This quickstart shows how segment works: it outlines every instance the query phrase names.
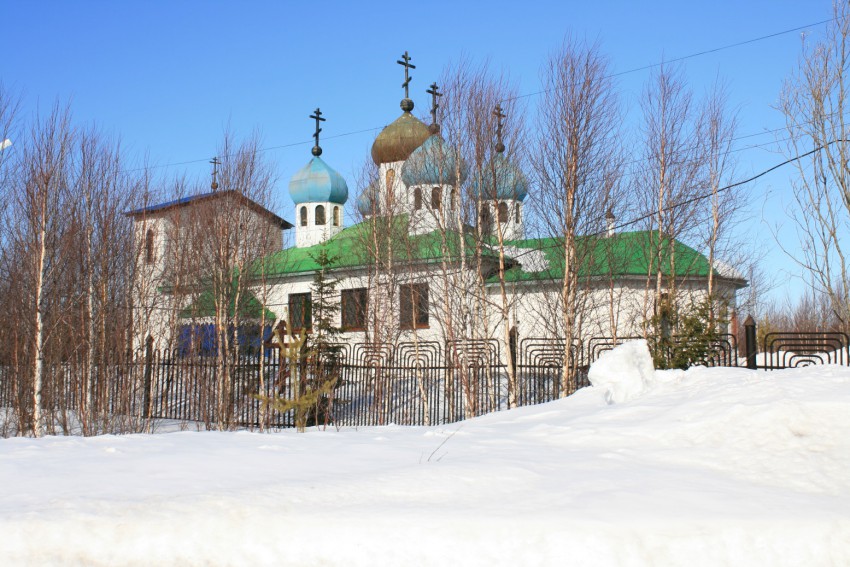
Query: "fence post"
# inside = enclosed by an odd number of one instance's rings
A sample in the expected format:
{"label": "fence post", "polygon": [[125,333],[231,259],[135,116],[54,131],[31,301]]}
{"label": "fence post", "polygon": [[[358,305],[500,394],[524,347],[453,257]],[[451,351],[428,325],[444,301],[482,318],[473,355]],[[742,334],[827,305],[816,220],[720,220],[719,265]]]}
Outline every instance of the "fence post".
{"label": "fence post", "polygon": [[756,356],[758,351],[757,347],[756,332],[756,324],[752,316],[750,314],[744,323],[745,331],[745,354],[747,362],[747,369],[757,369],[757,363]]}
{"label": "fence post", "polygon": [[146,342],[145,357],[144,380],[144,397],[143,418],[150,418],[152,412],[151,403],[152,366],[153,350],[153,344],[154,340],[152,336],[148,335]]}

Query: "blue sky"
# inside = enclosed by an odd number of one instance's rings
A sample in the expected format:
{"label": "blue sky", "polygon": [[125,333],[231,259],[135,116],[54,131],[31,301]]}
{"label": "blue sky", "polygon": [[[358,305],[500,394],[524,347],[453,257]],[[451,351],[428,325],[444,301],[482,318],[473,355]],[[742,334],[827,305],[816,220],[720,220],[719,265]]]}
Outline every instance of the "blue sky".
{"label": "blue sky", "polygon": [[[323,157],[346,177],[354,194],[356,175],[378,129],[399,115],[401,68],[394,62],[405,49],[414,57],[412,96],[421,109],[428,103],[424,90],[444,68],[462,57],[489,63],[514,78],[522,94],[539,91],[539,68],[567,33],[599,41],[619,72],[825,20],[832,16],[830,0],[765,0],[698,2],[667,1],[461,2],[276,2],[162,1],[16,2],[0,0],[0,81],[23,96],[26,113],[60,100],[71,102],[77,122],[92,122],[120,137],[125,147],[138,155],[146,153],[161,172],[208,175],[208,163],[227,124],[239,135],[258,129],[278,172],[277,211],[291,220],[293,207],[286,191],[289,177],[310,158],[311,111],[320,105],[328,120],[324,125]],[[784,79],[793,70],[800,52],[801,31],[686,60],[684,72],[698,95],[719,77],[728,83],[731,103],[741,110],[739,135],[758,134],[739,141],[738,148],[771,143],[777,135],[764,132],[782,126],[782,117],[773,109]],[[790,202],[788,180],[794,169],[786,167],[750,186],[750,215],[743,228],[762,249],[776,248],[768,229],[782,220],[781,209]],[[782,160],[774,145],[737,151],[739,178],[758,172]],[[636,117],[638,97],[649,72],[643,70],[617,78],[630,117]],[[779,294],[798,292],[793,264],[770,252],[766,268],[778,278],[792,280]],[[823,35],[824,24],[805,29],[810,38]],[[527,98],[531,111],[536,97]],[[368,130],[336,138],[331,136]]]}

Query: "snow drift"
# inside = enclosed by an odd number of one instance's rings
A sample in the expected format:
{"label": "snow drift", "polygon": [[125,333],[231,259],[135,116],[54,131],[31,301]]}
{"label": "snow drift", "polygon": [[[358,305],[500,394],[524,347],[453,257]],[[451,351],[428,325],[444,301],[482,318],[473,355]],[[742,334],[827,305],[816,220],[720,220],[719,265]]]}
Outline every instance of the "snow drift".
{"label": "snow drift", "polygon": [[[638,345],[610,355],[609,365],[591,370],[601,381],[565,400],[491,415],[445,427],[421,428],[393,427],[266,434],[190,432],[120,437],[17,439],[0,440],[0,556],[6,565],[626,565],[837,565],[850,563],[850,369],[831,366],[772,372],[705,368],[648,374]],[[640,368],[623,363],[631,358]]]}
{"label": "snow drift", "polygon": [[589,369],[588,378],[593,387],[603,390],[607,403],[621,403],[629,400],[641,394],[651,386],[654,374],[653,361],[646,340],[635,340],[623,344],[609,351],[602,353],[598,359]]}

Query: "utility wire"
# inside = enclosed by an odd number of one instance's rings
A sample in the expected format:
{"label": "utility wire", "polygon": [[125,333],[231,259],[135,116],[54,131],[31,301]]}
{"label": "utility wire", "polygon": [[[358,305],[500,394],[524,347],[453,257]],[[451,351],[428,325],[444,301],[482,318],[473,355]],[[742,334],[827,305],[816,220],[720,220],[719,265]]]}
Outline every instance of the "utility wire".
{"label": "utility wire", "polygon": [[[202,158],[193,160],[156,165],[145,167],[123,170],[124,173],[184,165],[209,162],[209,158]],[[324,140],[340,138],[375,131],[381,130],[386,126],[381,126],[353,131],[330,136],[323,136]],[[313,139],[309,141],[303,141],[261,148],[256,151],[260,152],[264,152],[306,145],[314,143]],[[218,157],[232,157],[237,154],[226,154]]]}
{"label": "utility wire", "polygon": [[[694,203],[711,197],[756,180],[784,166],[814,154],[828,147],[833,144],[841,142],[845,143],[849,140],[841,139],[836,139],[821,145],[811,150],[788,159],[744,180],[738,181],[712,191],[686,199],[662,208],[661,212],[670,212],[678,208],[687,206]],[[613,226],[614,231],[630,227],[640,222],[651,218],[660,212],[656,210]],[[600,236],[608,232],[608,228],[594,232],[583,234],[582,237],[589,237]],[[515,258],[548,247],[539,247],[511,256]],[[600,223],[605,220],[603,215],[599,215],[590,222]],[[561,247],[557,245],[549,248]]]}
{"label": "utility wire", "polygon": [[[722,46],[701,51],[667,60],[610,74],[606,78],[611,78],[651,69],[664,65],[678,62],[705,55],[757,42],[802,30],[811,27],[822,25],[836,20],[836,18],[828,19],[766,35]],[[552,89],[546,89],[534,92],[507,98],[501,102],[505,102],[535,96],[549,92]]]}
{"label": "utility wire", "polygon": [[[730,44],[693,53],[680,57],[622,71],[611,74],[606,78],[611,78],[655,68],[665,64],[673,63],[765,40],[802,30],[808,28],[829,23],[837,19],[831,18],[825,20]],[[157,169],[208,162],[209,158],[196,159],[138,168],[123,170],[124,173],[154,169]],[[326,140],[339,138],[381,130],[386,126],[377,126],[325,137]],[[287,143],[280,145],[261,148],[257,151],[263,152],[313,144],[313,140]],[[504,102],[540,95],[550,91],[552,89],[547,89],[503,99]],[[774,130],[742,136],[734,139],[740,139],[780,130],[782,128]],[[234,157],[234,153],[217,157]]]}

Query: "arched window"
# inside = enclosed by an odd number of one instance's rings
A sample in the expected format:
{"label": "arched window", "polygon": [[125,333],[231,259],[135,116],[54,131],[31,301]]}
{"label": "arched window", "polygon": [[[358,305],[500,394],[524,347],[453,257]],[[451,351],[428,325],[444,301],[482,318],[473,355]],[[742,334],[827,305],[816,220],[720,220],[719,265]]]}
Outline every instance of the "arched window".
{"label": "arched window", "polygon": [[522,222],[521,219],[521,205],[518,201],[515,205],[515,221],[518,225]]}
{"label": "arched window", "polygon": [[503,224],[508,222],[509,218],[509,214],[508,205],[501,201],[498,205],[498,217],[499,223]]}
{"label": "arched window", "polygon": [[387,203],[388,207],[393,207],[395,202],[394,199],[394,183],[395,173],[394,169],[389,169],[386,174],[386,187]]}
{"label": "arched window", "polygon": [[433,187],[431,193],[431,208],[435,211],[439,211],[441,208],[441,204],[442,192],[440,187]]}
{"label": "arched window", "polygon": [[315,211],[315,225],[326,225],[325,207],[322,205],[317,205]]}
{"label": "arched window", "polygon": [[422,207],[422,192],[420,187],[416,187],[414,190],[414,210],[420,210]]}
{"label": "arched window", "polygon": [[482,234],[490,234],[492,227],[492,220],[489,205],[485,203],[486,204],[482,204],[479,215],[479,223]]}
{"label": "arched window", "polygon": [[145,260],[147,264],[152,264],[155,260],[155,253],[154,244],[155,234],[153,229],[148,229],[146,233],[145,242]]}
{"label": "arched window", "polygon": [[456,190],[453,186],[450,190],[450,207],[453,211],[456,207]]}
{"label": "arched window", "polygon": [[340,207],[336,206],[335,206],[333,210],[333,226],[340,226]]}
{"label": "arched window", "polygon": [[301,206],[299,214],[300,214],[300,225],[303,226],[307,226],[308,224],[308,214],[307,209],[305,206]]}

